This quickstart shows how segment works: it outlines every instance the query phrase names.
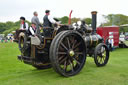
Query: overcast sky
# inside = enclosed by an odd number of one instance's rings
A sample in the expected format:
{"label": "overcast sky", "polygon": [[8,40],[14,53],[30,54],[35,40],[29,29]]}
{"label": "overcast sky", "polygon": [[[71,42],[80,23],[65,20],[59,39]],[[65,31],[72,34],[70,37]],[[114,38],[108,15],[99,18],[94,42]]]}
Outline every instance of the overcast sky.
{"label": "overcast sky", "polygon": [[44,11],[47,9],[51,10],[51,15],[55,17],[69,16],[70,10],[73,10],[72,17],[82,18],[87,17],[91,17],[90,11],[98,11],[98,23],[104,22],[103,21],[102,15],[106,15],[111,13],[115,14],[119,14],[117,13],[128,15],[128,0],[0,0],[0,22],[13,21],[18,21],[20,16],[24,16],[26,19],[30,21],[33,15],[33,12],[36,11],[38,12],[40,21],[42,22],[42,19],[44,15]]}

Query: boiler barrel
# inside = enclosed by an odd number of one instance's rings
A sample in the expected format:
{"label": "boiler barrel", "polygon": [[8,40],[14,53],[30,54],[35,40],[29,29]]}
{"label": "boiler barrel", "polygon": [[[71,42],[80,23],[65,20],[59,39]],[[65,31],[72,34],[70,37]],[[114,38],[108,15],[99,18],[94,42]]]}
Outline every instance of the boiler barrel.
{"label": "boiler barrel", "polygon": [[103,41],[103,39],[100,35],[96,34],[94,35],[90,35],[85,37],[85,40],[87,47],[94,47],[100,43],[104,42]]}

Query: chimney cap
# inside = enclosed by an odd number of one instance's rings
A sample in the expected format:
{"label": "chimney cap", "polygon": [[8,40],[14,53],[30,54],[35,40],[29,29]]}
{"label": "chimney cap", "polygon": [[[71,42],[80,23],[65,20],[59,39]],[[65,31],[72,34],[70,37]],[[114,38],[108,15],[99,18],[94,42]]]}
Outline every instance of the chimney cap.
{"label": "chimney cap", "polygon": [[92,11],[91,14],[97,14],[97,11]]}

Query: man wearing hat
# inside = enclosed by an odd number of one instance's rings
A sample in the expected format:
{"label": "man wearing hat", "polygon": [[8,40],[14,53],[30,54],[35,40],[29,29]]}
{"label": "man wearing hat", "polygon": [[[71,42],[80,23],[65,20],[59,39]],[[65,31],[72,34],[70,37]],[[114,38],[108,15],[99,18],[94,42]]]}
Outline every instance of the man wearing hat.
{"label": "man wearing hat", "polygon": [[52,32],[50,32],[52,28],[53,24],[55,24],[59,25],[59,23],[58,22],[54,20],[54,18],[50,16],[50,10],[46,10],[45,13],[45,15],[43,19],[43,31],[45,36],[50,36],[50,33]]}
{"label": "man wearing hat", "polygon": [[25,22],[25,17],[20,17],[21,24],[20,25],[20,30],[28,30],[28,24],[29,23]]}
{"label": "man wearing hat", "polygon": [[21,28],[17,29],[15,34],[14,37],[15,40],[13,41],[17,42],[19,38],[19,36],[18,38],[19,34],[22,30],[26,30],[27,32],[28,28],[28,24],[29,23],[25,22],[25,17],[20,17],[20,23],[21,21],[20,27]]}
{"label": "man wearing hat", "polygon": [[50,16],[50,10],[46,10],[45,13],[45,15],[43,19],[43,28],[45,28],[49,27],[47,28],[52,27],[52,24],[59,24],[59,23],[55,21],[53,17]]}

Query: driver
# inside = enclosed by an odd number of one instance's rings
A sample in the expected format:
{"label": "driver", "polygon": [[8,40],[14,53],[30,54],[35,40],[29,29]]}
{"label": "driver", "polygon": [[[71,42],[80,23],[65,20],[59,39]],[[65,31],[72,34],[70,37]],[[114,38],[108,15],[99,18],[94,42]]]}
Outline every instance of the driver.
{"label": "driver", "polygon": [[43,19],[43,31],[45,36],[49,36],[51,33],[52,25],[55,24],[59,25],[59,22],[55,21],[53,17],[51,17],[50,12],[50,10],[46,10],[45,13],[45,15]]}
{"label": "driver", "polygon": [[57,24],[58,26],[59,23],[55,21],[53,17],[51,17],[50,12],[50,10],[46,10],[45,13],[46,13],[43,19],[43,28],[52,28],[52,24]]}

